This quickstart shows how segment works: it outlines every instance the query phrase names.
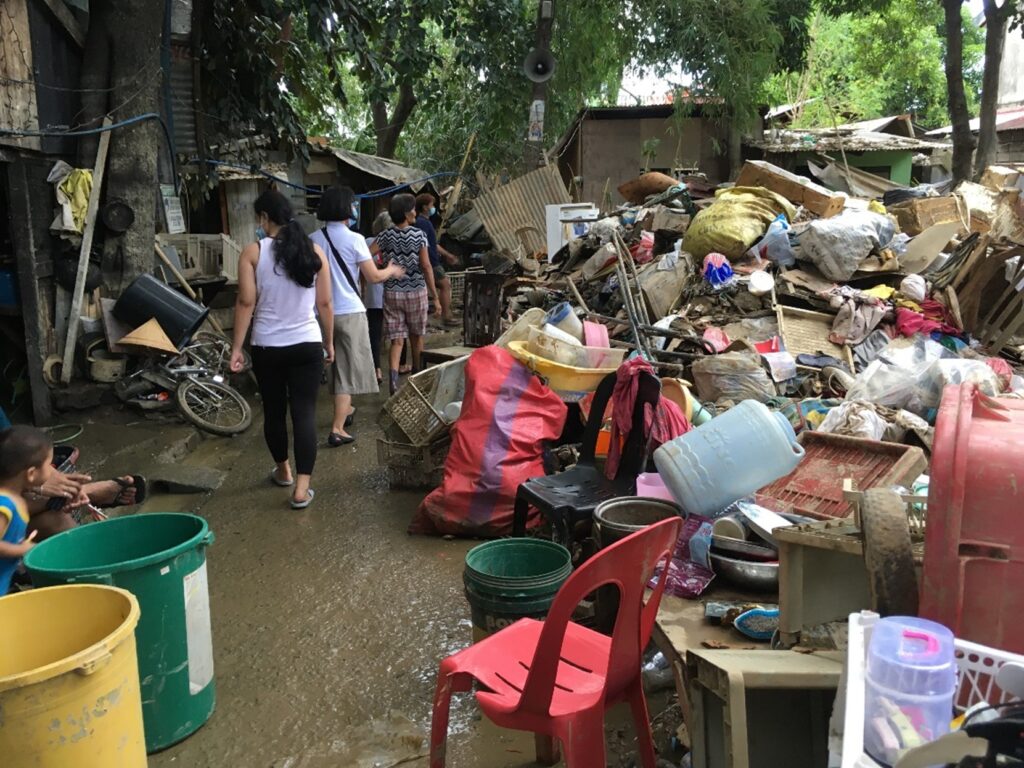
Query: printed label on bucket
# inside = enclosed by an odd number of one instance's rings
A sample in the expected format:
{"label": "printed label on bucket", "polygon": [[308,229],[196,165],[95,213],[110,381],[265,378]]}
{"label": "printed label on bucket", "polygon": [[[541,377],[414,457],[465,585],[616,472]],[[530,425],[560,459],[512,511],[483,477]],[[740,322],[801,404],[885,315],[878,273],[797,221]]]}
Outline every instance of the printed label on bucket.
{"label": "printed label on bucket", "polygon": [[190,694],[196,695],[205,689],[213,679],[213,661],[212,638],[206,562],[183,578],[184,591]]}

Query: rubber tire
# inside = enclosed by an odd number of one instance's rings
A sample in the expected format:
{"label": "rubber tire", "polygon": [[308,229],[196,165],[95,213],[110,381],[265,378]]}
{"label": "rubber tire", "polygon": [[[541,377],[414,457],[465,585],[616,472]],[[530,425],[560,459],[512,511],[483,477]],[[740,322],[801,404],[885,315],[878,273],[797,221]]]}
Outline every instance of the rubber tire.
{"label": "rubber tire", "polygon": [[185,419],[201,429],[210,433],[225,436],[230,436],[244,432],[252,424],[252,410],[246,399],[239,392],[229,385],[206,380],[201,383],[205,386],[220,391],[240,405],[243,413],[243,418],[237,425],[225,426],[210,423],[191,411],[187,403],[186,397],[189,390],[199,385],[196,381],[186,380],[179,385],[176,391],[176,398],[179,409]]}
{"label": "rubber tire", "polygon": [[860,506],[864,548],[864,558],[869,580],[869,589],[872,599],[872,609],[882,616],[916,616],[918,611],[919,594],[906,506],[898,494],[886,488],[876,488],[865,491]]}

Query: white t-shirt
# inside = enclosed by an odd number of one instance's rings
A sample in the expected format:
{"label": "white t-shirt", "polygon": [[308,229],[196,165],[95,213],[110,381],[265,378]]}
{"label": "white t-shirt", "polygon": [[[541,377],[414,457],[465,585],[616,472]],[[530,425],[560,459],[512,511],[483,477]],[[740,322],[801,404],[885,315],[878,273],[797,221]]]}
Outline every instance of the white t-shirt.
{"label": "white t-shirt", "polygon": [[[346,224],[341,222],[330,222],[325,226],[330,239],[344,263],[351,280],[342,273],[341,267],[321,229],[316,230],[310,237],[313,242],[321,247],[327,258],[331,273],[334,314],[339,315],[366,312],[358,290],[360,275],[359,263],[372,259],[371,255],[362,235],[350,230]],[[356,290],[351,286],[354,282]]]}

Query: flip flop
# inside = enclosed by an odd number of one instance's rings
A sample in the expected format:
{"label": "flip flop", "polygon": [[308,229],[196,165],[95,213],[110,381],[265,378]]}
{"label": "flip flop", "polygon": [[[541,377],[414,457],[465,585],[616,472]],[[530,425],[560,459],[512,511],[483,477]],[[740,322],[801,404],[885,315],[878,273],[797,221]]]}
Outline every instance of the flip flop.
{"label": "flip flop", "polygon": [[294,479],[287,481],[283,481],[279,480],[276,474],[277,470],[276,467],[271,470],[269,477],[271,482],[275,485],[279,487],[290,487],[294,485]]}
{"label": "flip flop", "polygon": [[353,443],[356,438],[352,436],[342,435],[340,433],[332,432],[329,436],[327,441],[329,446],[334,447],[338,447]]}
{"label": "flip flop", "polygon": [[[105,509],[142,504],[146,499],[148,495],[148,484],[146,478],[141,475],[131,475],[131,483],[120,478],[111,478],[110,480],[118,484],[122,489],[115,498],[113,502],[103,505],[94,505]],[[128,488],[135,488],[135,498],[133,502],[121,501],[122,496]]]}
{"label": "flip flop", "polygon": [[733,625],[740,633],[754,640],[765,641],[771,640],[774,633],[778,628],[779,616],[779,608],[769,608],[757,607],[744,612],[734,619]]}
{"label": "flip flop", "polygon": [[310,506],[315,496],[315,493],[312,489],[308,489],[306,500],[299,502],[295,501],[294,498],[289,502],[292,509],[297,510],[305,509]]}

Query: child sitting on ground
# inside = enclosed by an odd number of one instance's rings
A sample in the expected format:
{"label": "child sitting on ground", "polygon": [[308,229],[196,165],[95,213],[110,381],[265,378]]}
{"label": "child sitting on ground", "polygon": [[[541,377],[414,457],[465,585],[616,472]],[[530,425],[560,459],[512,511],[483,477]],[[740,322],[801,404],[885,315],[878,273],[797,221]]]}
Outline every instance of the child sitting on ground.
{"label": "child sitting on ground", "polygon": [[23,493],[47,482],[54,471],[51,465],[53,454],[52,442],[45,432],[33,427],[17,425],[0,431],[0,596],[5,595],[9,590],[12,577],[21,559],[34,545],[35,532],[26,537],[29,515]]}

